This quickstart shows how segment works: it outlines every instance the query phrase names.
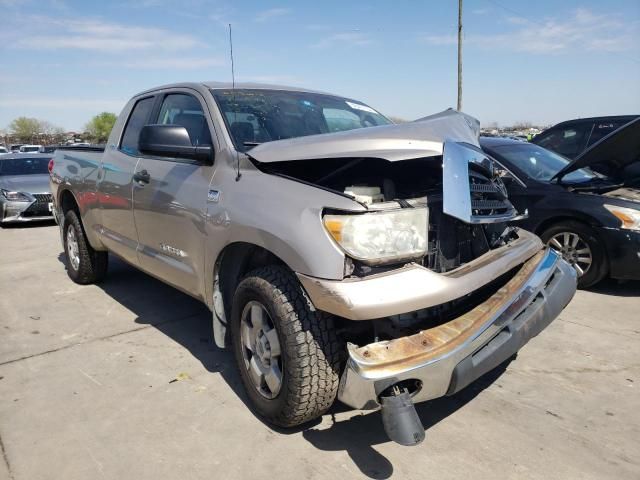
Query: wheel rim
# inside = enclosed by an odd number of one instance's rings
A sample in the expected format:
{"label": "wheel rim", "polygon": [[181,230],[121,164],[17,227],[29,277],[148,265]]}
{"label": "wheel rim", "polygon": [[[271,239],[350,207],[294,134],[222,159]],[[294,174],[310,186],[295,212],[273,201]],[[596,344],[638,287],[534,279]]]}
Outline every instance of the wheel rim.
{"label": "wheel rim", "polygon": [[73,269],[77,271],[80,264],[80,260],[79,249],[77,240],[75,230],[71,225],[67,231],[67,254],[69,258],[70,263]]}
{"label": "wheel rim", "polygon": [[276,397],[281,389],[283,376],[281,348],[277,332],[269,314],[264,306],[256,301],[251,301],[244,307],[241,318],[240,329],[241,344],[245,368],[254,386],[261,395],[269,400]]}
{"label": "wheel rim", "polygon": [[593,260],[592,252],[589,246],[578,234],[571,232],[560,232],[552,237],[548,242],[548,246],[559,252],[566,261],[571,264],[576,271],[579,277],[585,275],[591,267]]}

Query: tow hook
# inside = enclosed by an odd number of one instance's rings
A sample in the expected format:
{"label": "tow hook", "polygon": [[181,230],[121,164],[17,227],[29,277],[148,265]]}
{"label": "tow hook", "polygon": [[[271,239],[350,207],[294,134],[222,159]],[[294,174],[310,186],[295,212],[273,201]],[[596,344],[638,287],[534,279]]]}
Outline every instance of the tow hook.
{"label": "tow hook", "polygon": [[383,425],[386,433],[391,440],[404,446],[412,446],[420,444],[425,438],[425,430],[416,411],[415,407],[408,389],[402,388],[396,384],[384,390],[380,396],[381,412]]}

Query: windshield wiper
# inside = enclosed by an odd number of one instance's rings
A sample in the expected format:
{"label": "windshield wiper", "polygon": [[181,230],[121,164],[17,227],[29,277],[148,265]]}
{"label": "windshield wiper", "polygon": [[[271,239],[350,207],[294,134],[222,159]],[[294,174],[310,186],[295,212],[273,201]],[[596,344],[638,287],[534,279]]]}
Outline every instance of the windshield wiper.
{"label": "windshield wiper", "polygon": [[260,145],[263,142],[258,142],[246,141],[242,143],[244,144],[242,145],[251,147]]}

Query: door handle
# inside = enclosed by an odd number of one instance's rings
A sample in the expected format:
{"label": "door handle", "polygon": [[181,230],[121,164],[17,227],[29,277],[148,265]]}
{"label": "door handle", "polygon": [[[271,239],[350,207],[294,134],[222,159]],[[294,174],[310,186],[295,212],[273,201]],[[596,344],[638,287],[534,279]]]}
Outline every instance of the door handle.
{"label": "door handle", "polygon": [[139,183],[140,184],[148,184],[150,181],[150,176],[146,169],[136,172],[133,176],[133,180]]}

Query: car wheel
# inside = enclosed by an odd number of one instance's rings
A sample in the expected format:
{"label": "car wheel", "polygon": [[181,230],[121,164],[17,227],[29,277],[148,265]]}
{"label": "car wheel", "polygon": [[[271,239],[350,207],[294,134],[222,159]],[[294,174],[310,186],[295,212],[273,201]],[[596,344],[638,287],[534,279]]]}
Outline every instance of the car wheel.
{"label": "car wheel", "polygon": [[315,310],[295,276],[283,267],[270,266],[258,269],[248,274],[237,287],[233,300],[231,326],[232,342],[236,361],[244,387],[255,411],[268,422],[283,427],[295,426],[319,417],[331,406],[336,398],[344,355],[344,344],[337,338],[331,317]]}
{"label": "car wheel", "polygon": [[568,221],[554,225],[542,233],[541,238],[549,247],[560,253],[567,262],[571,264],[578,274],[578,288],[586,288],[595,284],[604,278],[607,272],[606,263],[606,255],[599,239],[590,227],[578,222]]}
{"label": "car wheel", "polygon": [[63,240],[66,259],[67,272],[70,278],[75,282],[79,284],[87,284],[96,283],[104,279],[107,271],[108,261],[108,253],[94,250],[89,243],[79,218],[75,211],[70,210],[65,216],[63,236]]}

